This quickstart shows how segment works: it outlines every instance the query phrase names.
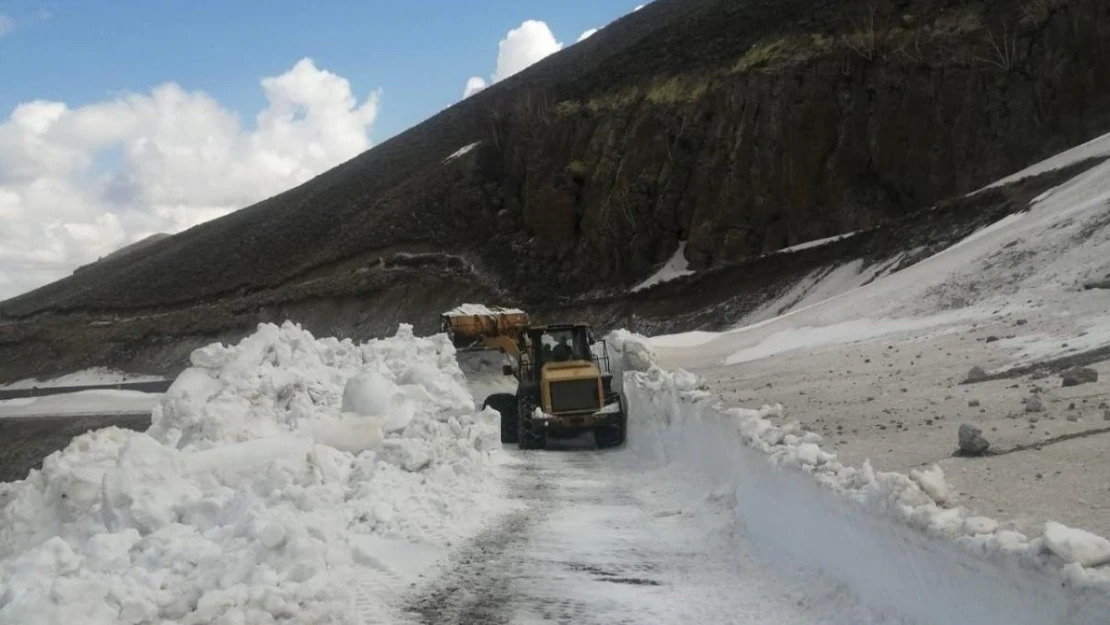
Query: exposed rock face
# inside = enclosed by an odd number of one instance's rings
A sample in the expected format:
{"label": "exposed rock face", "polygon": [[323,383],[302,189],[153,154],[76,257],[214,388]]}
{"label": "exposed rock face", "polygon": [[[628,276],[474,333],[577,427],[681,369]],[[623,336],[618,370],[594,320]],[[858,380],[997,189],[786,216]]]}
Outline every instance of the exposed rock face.
{"label": "exposed rock face", "polygon": [[966,382],[971,383],[975,383],[983,381],[989,378],[987,374],[980,366],[973,366],[969,371],[966,377]]}
{"label": "exposed rock face", "polygon": [[1061,374],[1063,387],[1077,386],[1083,384],[1097,382],[1099,377],[1098,371],[1094,369],[1085,367],[1074,367],[1065,371]]}
{"label": "exposed rock face", "polygon": [[[729,268],[773,250],[812,239],[879,226],[980,186],[1110,129],[1110,39],[1110,6],[1100,0],[1063,0],[1042,5],[1010,0],[974,6],[952,0],[782,0],[772,3],[732,0],[657,0],[596,34],[296,189],[214,222],[88,267],[67,279],[0,305],[0,318],[21,327],[0,327],[0,363],[26,353],[63,355],[83,366],[127,359],[140,340],[150,362],[173,362],[190,343],[244,332],[261,320],[289,316],[360,338],[390,330],[395,319],[434,322],[435,313],[467,300],[520,305],[607,325],[633,322],[633,306],[611,298],[650,274],[684,241],[692,269]],[[728,311],[697,312],[731,298],[751,296],[828,259],[816,254],[778,261],[770,275],[720,281],[710,293],[667,286],[643,297],[679,302],[654,306],[657,316],[670,312],[679,330],[704,326]],[[141,328],[78,335],[93,317],[110,323],[139,316]],[[476,149],[446,162],[447,156],[476,141]],[[21,374],[0,364],[0,380]],[[849,245],[878,245],[882,234]],[[931,232],[921,231],[927,245],[938,242]]]}

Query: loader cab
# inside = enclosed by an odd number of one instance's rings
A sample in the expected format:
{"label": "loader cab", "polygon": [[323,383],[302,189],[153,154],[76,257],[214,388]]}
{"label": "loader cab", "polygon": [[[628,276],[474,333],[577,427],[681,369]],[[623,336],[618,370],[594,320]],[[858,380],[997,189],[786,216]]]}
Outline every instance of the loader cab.
{"label": "loader cab", "polygon": [[544,368],[570,368],[601,364],[593,353],[591,347],[593,336],[588,325],[551,325],[528,328],[522,337],[521,354],[521,381],[538,382]]}

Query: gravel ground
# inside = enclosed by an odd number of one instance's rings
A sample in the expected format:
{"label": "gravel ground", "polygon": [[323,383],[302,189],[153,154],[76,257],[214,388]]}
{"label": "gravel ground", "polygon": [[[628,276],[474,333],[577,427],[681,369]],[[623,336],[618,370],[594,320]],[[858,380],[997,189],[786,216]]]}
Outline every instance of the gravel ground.
{"label": "gravel ground", "polygon": [[[764,403],[783,403],[787,420],[797,420],[826,438],[823,446],[849,465],[858,466],[868,457],[877,469],[903,471],[938,462],[958,495],[955,503],[1003,521],[1011,519],[1016,529],[1038,535],[1045,520],[1054,520],[1110,536],[1110,464],[1105,460],[1110,449],[1110,423],[1104,415],[1110,399],[1110,360],[1088,364],[1100,373],[1098,382],[1063,388],[1059,373],[1030,373],[963,385],[970,367],[977,365],[993,373],[1016,361],[1023,337],[1042,336],[1060,337],[1062,346],[1074,329],[1072,317],[1031,314],[1000,316],[981,322],[889,335],[877,340],[796,350],[729,367],[701,361],[677,350],[660,350],[667,364],[684,366],[704,376],[726,404],[756,407]],[[979,427],[991,445],[989,455],[981,457],[956,457],[958,428],[963,422]],[[1035,395],[1042,400],[1044,412],[1027,412],[1022,399]],[[1013,337],[995,341],[990,337]]]}

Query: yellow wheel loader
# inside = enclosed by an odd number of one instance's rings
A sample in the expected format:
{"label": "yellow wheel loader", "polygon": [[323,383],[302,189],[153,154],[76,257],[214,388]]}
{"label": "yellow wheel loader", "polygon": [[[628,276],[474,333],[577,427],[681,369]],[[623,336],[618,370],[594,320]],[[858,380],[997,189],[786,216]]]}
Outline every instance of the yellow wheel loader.
{"label": "yellow wheel loader", "polygon": [[524,312],[508,309],[468,308],[476,314],[464,315],[465,306],[444,316],[444,328],[459,350],[494,349],[508,354],[514,364],[504,366],[503,374],[515,376],[518,383],[516,393],[497,393],[486,398],[484,405],[492,407],[501,414],[501,442],[516,443],[523,449],[545,448],[547,439],[573,436],[592,429],[598,448],[619,447],[625,440],[627,418],[623,398],[613,389],[607,345],[602,341],[596,341],[588,324],[572,324],[532,326]]}

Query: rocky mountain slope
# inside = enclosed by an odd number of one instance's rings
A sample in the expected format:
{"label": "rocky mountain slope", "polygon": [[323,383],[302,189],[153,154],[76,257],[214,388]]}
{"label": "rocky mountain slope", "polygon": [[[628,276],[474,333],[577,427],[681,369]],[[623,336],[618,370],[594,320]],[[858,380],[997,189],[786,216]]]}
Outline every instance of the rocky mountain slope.
{"label": "rocky mountain slope", "polygon": [[[766,254],[794,244],[851,231],[875,232],[887,261],[918,239],[940,247],[984,220],[1021,208],[1052,176],[943,203],[1110,128],[1110,6],[1100,0],[1008,0],[987,3],[935,0],[657,0],[596,34],[297,188],[228,216],[114,258],[106,258],[63,280],[0,304],[0,381],[100,364],[162,372],[180,367],[192,346],[241,335],[259,321],[293,317],[319,332],[365,337],[388,331],[400,321],[416,321],[420,331],[434,330],[437,313],[466,299],[523,305],[541,317],[572,315],[602,324],[673,330],[721,326],[815,269],[843,260],[822,251],[768,261]],[[695,276],[628,296],[627,291],[670,257],[682,240]],[[856,255],[856,236],[832,250]]]}

